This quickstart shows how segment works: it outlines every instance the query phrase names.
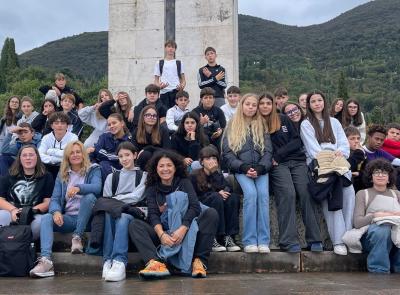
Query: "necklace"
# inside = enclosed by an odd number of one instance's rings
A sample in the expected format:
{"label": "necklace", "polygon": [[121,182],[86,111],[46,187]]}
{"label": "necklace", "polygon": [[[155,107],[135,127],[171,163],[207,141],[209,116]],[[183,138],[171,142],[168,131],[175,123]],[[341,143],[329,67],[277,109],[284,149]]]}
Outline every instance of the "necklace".
{"label": "necklace", "polygon": [[26,182],[31,182],[34,177],[34,175],[28,176],[26,176],[25,174],[23,175]]}

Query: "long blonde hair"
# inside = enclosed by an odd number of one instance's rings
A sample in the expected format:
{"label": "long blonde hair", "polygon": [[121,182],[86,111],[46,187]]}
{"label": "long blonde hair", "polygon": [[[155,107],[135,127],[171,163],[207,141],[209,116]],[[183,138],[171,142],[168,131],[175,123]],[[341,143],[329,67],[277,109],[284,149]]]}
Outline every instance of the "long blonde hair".
{"label": "long blonde hair", "polygon": [[83,176],[87,173],[91,165],[88,154],[87,153],[82,142],[78,140],[77,141],[73,141],[67,144],[67,145],[64,150],[63,159],[60,166],[60,176],[62,181],[67,182],[69,181],[69,173],[68,173],[71,168],[71,166],[69,160],[69,156],[71,155],[73,147],[76,145],[80,147],[83,156],[83,160],[81,164],[80,175]]}
{"label": "long blonde hair", "polygon": [[264,143],[265,130],[263,122],[261,115],[258,110],[251,120],[250,124],[247,123],[244,117],[243,110],[243,104],[247,99],[252,97],[256,99],[258,106],[259,96],[253,93],[248,93],[243,96],[238,104],[237,111],[229,122],[227,127],[225,131],[226,133],[230,148],[233,152],[238,153],[241,149],[245,143],[251,133],[254,142],[255,148],[259,149],[260,152],[263,152],[265,148]]}

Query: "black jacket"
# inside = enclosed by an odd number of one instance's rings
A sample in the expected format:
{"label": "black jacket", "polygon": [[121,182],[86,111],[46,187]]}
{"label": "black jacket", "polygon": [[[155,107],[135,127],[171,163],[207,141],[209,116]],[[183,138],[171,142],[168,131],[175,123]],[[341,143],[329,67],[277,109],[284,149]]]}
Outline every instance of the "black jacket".
{"label": "black jacket", "polygon": [[137,142],[136,136],[137,132],[137,128],[136,127],[132,133],[132,143],[137,147],[139,151],[143,150],[147,150],[153,152],[157,149],[159,148],[170,149],[171,147],[171,143],[169,135],[169,131],[165,125],[160,125],[160,132],[161,140],[160,144],[156,145],[152,143],[151,134],[146,133],[146,138],[147,144],[142,144]]}
{"label": "black jacket", "polygon": [[[207,64],[207,65],[199,69],[198,74],[198,78],[197,76],[199,88],[202,89],[206,87],[210,87],[215,91],[215,95],[213,96],[220,98],[220,97],[224,98],[225,96],[225,89],[227,86],[226,79],[226,70],[221,65],[211,66]],[[225,73],[225,77],[222,79],[218,81],[215,77],[219,72],[223,72]],[[211,76],[209,77],[208,77],[203,74],[203,68],[205,67],[211,72]]]}
{"label": "black jacket", "polygon": [[211,109],[207,110],[202,107],[202,105],[200,105],[193,109],[193,112],[196,112],[200,117],[200,114],[204,116],[206,115],[208,116],[210,121],[205,125],[203,125],[205,133],[210,137],[213,133],[217,131],[218,127],[224,129],[226,126],[226,120],[225,116],[223,112],[220,108],[213,106]]}
{"label": "black jacket", "polygon": [[53,131],[52,130],[52,129],[49,123],[48,124],[48,120],[47,116],[46,116],[41,113],[39,113],[34,119],[31,124],[32,128],[36,131],[35,132],[41,133],[42,135],[43,136]]}
{"label": "black jacket", "polygon": [[195,161],[199,159],[199,152],[200,150],[203,146],[200,142],[199,140],[188,141],[183,137],[179,135],[175,132],[172,136],[171,141],[171,148],[177,152],[177,153],[186,158],[190,158]]}
{"label": "black jacket", "polygon": [[202,190],[199,185],[198,178],[198,173],[203,169],[199,169],[192,172],[191,177],[191,181],[200,201],[202,202],[213,194],[217,193],[222,190],[229,192],[232,192],[232,189],[222,173],[218,171],[216,171],[206,177],[206,181],[208,185],[208,186],[207,190]]}
{"label": "black jacket", "polygon": [[285,115],[280,114],[281,126],[279,130],[270,135],[272,143],[273,149],[273,158],[276,162],[280,163],[292,160],[301,161],[305,161],[306,159],[304,147],[299,134],[291,120]]}
{"label": "black jacket", "polygon": [[136,208],[136,205],[127,204],[121,201],[114,198],[104,197],[100,197],[96,202],[92,210],[93,216],[91,225],[90,244],[91,248],[99,248],[103,243],[104,223],[105,217],[105,213],[109,213],[113,219],[120,217],[122,213],[130,214],[131,215],[138,219],[144,219],[144,215],[140,209]]}
{"label": "black jacket", "polygon": [[[115,113],[117,112],[115,106],[114,107],[115,102],[114,100],[110,100],[101,104],[101,105],[98,109],[99,113],[106,119],[113,113]],[[128,119],[122,112],[121,114],[125,123],[125,125],[132,134],[133,128],[133,123],[128,121]]]}
{"label": "black jacket", "polygon": [[[58,87],[54,85],[54,86],[58,88],[61,94],[59,97],[60,101],[61,99],[61,95],[64,94],[73,94],[75,98],[75,105],[78,109],[79,104],[82,103],[83,105],[83,100],[75,91],[75,90],[68,86],[65,86],[63,89],[59,89]],[[41,87],[40,86],[39,91],[44,95],[46,95],[48,91],[52,89],[52,86],[45,85]]]}

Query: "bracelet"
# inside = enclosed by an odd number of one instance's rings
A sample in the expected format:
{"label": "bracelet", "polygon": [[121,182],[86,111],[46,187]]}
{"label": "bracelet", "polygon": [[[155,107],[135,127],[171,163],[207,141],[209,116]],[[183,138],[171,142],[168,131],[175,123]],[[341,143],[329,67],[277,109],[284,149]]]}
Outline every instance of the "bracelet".
{"label": "bracelet", "polygon": [[165,233],[165,231],[162,231],[164,232],[160,235],[159,239],[161,240],[163,236]]}

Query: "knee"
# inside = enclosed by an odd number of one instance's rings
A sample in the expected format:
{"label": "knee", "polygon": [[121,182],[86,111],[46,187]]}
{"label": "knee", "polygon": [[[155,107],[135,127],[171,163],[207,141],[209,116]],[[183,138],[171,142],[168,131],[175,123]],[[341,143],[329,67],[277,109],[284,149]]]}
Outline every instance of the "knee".
{"label": "knee", "polygon": [[50,213],[46,213],[48,214],[44,214],[41,219],[41,227],[44,224],[51,224],[52,226],[53,220],[53,215]]}
{"label": "knee", "polygon": [[213,208],[209,208],[203,212],[202,215],[202,219],[209,221],[207,222],[218,224],[219,220],[219,216],[217,211]]}
{"label": "knee", "polygon": [[369,236],[370,241],[374,243],[379,242],[385,241],[391,239],[391,227],[392,226],[383,224],[383,225],[376,226],[373,230],[369,232]]}
{"label": "knee", "polygon": [[11,215],[9,211],[5,210],[0,210],[0,226],[6,226],[10,224],[11,222]]}
{"label": "knee", "polygon": [[118,223],[121,224],[129,224],[133,219],[134,218],[130,215],[125,213],[122,213],[120,218],[118,219]]}
{"label": "knee", "polygon": [[80,204],[83,205],[91,205],[93,206],[97,199],[95,195],[92,193],[85,195],[81,198]]}

